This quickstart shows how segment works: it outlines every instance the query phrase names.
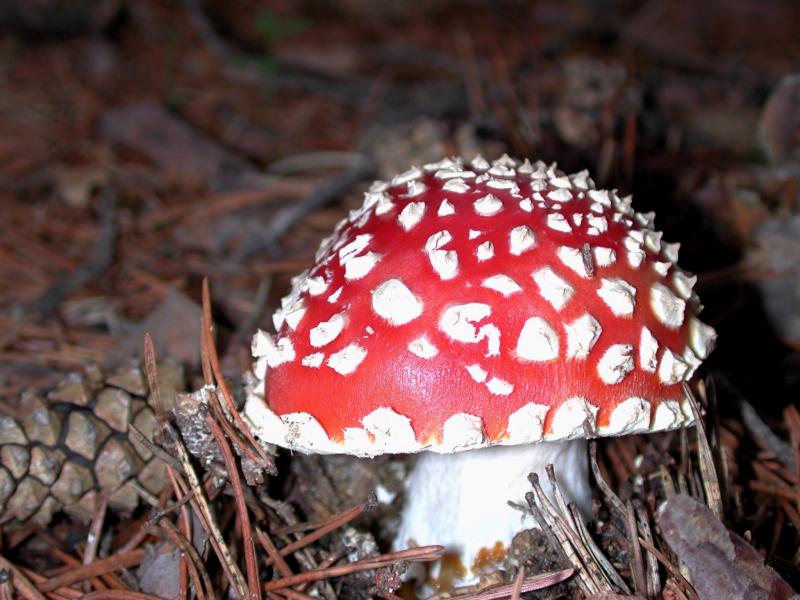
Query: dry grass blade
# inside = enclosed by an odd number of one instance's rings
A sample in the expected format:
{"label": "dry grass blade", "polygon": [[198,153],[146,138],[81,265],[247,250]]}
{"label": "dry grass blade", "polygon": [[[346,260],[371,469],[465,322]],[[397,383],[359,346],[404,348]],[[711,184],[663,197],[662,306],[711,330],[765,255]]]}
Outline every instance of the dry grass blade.
{"label": "dry grass blade", "polygon": [[[645,558],[648,570],[646,576],[648,598],[656,598],[659,596],[661,589],[657,559],[650,553],[646,553]],[[652,545],[653,541],[648,515],[642,507],[636,506],[635,508],[638,521],[638,528],[641,533],[641,537]]]}
{"label": "dry grass blade", "polygon": [[15,589],[18,593],[20,597],[26,600],[47,600],[41,592],[26,576],[22,571],[18,569],[15,565],[0,555],[0,567],[11,574],[11,580]]}
{"label": "dry grass blade", "polygon": [[[234,404],[232,395],[222,374],[213,337],[213,325],[211,317],[211,305],[208,279],[204,277],[202,294],[203,302],[203,344],[215,379],[225,401],[224,409],[227,415],[232,417],[241,434],[243,434],[259,457],[251,457],[266,473],[275,473],[276,469],[271,458],[267,455],[262,446],[257,442],[250,429],[245,423]],[[249,456],[252,454],[252,450],[243,446],[242,451]]]}
{"label": "dry grass blade", "polygon": [[577,526],[577,530],[581,539],[591,554],[593,560],[597,562],[608,581],[626,594],[630,594],[631,592],[629,587],[617,570],[597,545],[591,536],[577,509],[574,505],[570,505],[570,509],[573,515],[573,519]]}
{"label": "dry grass blade", "polygon": [[625,505],[605,480],[602,475],[597,459],[597,442],[593,440],[589,442],[590,460],[590,466],[596,483],[603,494],[606,500],[617,513],[618,517],[623,518],[626,513]]}
{"label": "dry grass blade", "polygon": [[525,570],[523,565],[519,570],[514,582],[511,595],[511,600],[521,600],[521,596],[523,584],[525,577]]}
{"label": "dry grass blade", "polygon": [[[92,563],[96,557],[98,547],[101,539],[103,522],[104,522],[108,504],[109,495],[107,490],[103,489],[98,496],[94,512],[87,537],[83,557],[83,564],[87,565]],[[84,591],[89,591],[89,582],[84,584]]]}
{"label": "dry grass blade", "polygon": [[575,519],[573,513],[569,508],[557,479],[552,465],[546,465],[546,473],[555,497],[562,524],[568,533],[571,541],[583,564],[598,588],[610,590],[607,579],[595,560],[591,551],[583,541],[579,528],[576,523],[581,517]]}
{"label": "dry grass blade", "polygon": [[521,569],[519,574],[515,582],[511,584],[505,584],[482,590],[473,594],[458,596],[453,596],[453,600],[498,600],[504,598],[519,598],[519,594],[547,588],[562,582],[566,580],[575,573],[575,569],[570,568],[553,572],[541,574],[523,579],[524,573]]}
{"label": "dry grass blade", "polygon": [[293,586],[310,581],[338,577],[365,570],[370,570],[391,565],[401,561],[412,562],[430,562],[440,559],[446,549],[442,546],[425,546],[386,554],[349,563],[341,566],[319,569],[272,581],[263,585],[264,591],[271,591]]}
{"label": "dry grass blade", "polygon": [[91,592],[82,597],[83,600],[161,600],[158,596],[129,590],[103,590],[101,591]]}
{"label": "dry grass blade", "polygon": [[263,531],[257,528],[256,531],[257,538],[267,553],[269,559],[282,577],[292,577],[294,574],[289,566],[280,554],[269,536]]}
{"label": "dry grass blade", "polygon": [[537,474],[531,472],[529,479],[534,489],[534,497],[539,508],[558,539],[561,546],[569,558],[571,563],[577,567],[579,580],[584,582],[588,594],[595,594],[606,590],[611,591],[604,578],[598,575],[598,571],[593,561],[589,557],[587,565],[587,558],[589,554],[583,546],[577,533],[568,522],[568,518],[550,501],[542,488]]}
{"label": "dry grass blade", "polygon": [[197,596],[197,600],[216,600],[217,596],[207,572],[203,561],[190,541],[175,526],[169,519],[161,518],[158,523],[158,525],[170,539],[170,540],[176,548],[180,548],[182,555],[189,557],[186,562],[188,574],[191,578],[193,583],[192,589]]}
{"label": "dry grass blade", "polygon": [[712,452],[708,442],[706,431],[701,412],[695,397],[688,385],[684,382],[683,386],[684,392],[690,404],[695,420],[698,447],[699,467],[707,504],[718,518],[722,520],[724,512],[721,493]]}
{"label": "dry grass blade", "polygon": [[647,593],[647,589],[643,564],[643,558],[641,548],[639,542],[637,520],[635,512],[632,503],[626,502],[626,517],[625,521],[629,551],[629,564],[631,571],[635,590],[638,595],[645,597]]}
{"label": "dry grass blade", "polygon": [[213,417],[208,414],[206,421],[222,453],[226,466],[229,480],[233,489],[237,507],[237,517],[239,521],[242,533],[249,591],[251,600],[260,600],[261,596],[259,584],[259,571],[256,557],[254,537],[239,471],[233,454],[222,430]]}
{"label": "dry grass blade", "polygon": [[[283,557],[288,555],[310,544],[347,523],[375,505],[376,501],[375,497],[370,497],[362,503],[343,512],[332,516],[322,522],[317,530],[284,547],[279,550],[279,555]],[[271,565],[271,560],[266,563]]]}
{"label": "dry grass blade", "polygon": [[[158,373],[155,349],[151,335],[145,332],[144,339],[143,358],[145,375],[147,379],[148,387],[152,396],[153,407],[157,415],[163,415],[166,410],[161,394],[161,390],[158,381]],[[143,434],[142,438],[147,439]]]}
{"label": "dry grass blade", "polygon": [[[546,515],[544,511],[540,506],[535,492],[528,492],[526,495],[526,500],[532,513],[540,528],[545,534],[552,548],[559,550],[563,558],[569,563],[573,565],[582,566],[577,556],[574,552],[571,545],[567,540],[563,533],[555,525],[552,516]],[[577,584],[586,597],[590,594],[589,585],[581,575],[579,570],[579,575],[577,579]],[[539,477],[535,474],[531,474],[528,478]]]}
{"label": "dry grass blade", "polygon": [[[51,553],[59,560],[69,566],[74,567],[79,567],[84,564],[74,556],[62,550],[57,539],[45,531],[38,530],[35,535],[49,544]],[[95,590],[100,590],[107,589],[107,587],[100,578],[92,578],[88,581]]]}
{"label": "dry grass blade", "polygon": [[79,568],[75,568],[61,575],[52,578],[38,585],[38,589],[42,592],[51,592],[61,587],[68,586],[80,581],[115,571],[119,569],[135,566],[140,563],[144,555],[144,550],[138,549],[125,553],[118,553],[109,557],[97,560],[90,564]]}
{"label": "dry grass blade", "polygon": [[236,563],[217,522],[217,517],[206,496],[203,486],[191,462],[188,452],[181,441],[178,434],[169,423],[165,422],[162,426],[162,432],[172,448],[178,453],[178,457],[183,465],[183,470],[187,477],[188,485],[193,497],[190,501],[210,537],[211,544],[220,560],[229,582],[238,596],[243,600],[249,596],[246,583]]}
{"label": "dry grass blade", "polygon": [[693,600],[697,600],[697,595],[692,586],[685,578],[678,568],[668,560],[669,559],[649,541],[643,538],[639,538],[639,543],[666,568],[679,584],[682,590],[687,596]]}

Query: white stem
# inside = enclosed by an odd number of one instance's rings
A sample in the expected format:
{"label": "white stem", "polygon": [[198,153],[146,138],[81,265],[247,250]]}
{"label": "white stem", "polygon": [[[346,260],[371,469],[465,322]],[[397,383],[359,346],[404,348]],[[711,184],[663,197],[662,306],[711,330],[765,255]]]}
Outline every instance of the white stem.
{"label": "white stem", "polygon": [[[544,468],[553,463],[558,481],[569,502],[575,502],[584,514],[589,514],[591,494],[588,476],[588,464],[585,439],[514,446],[499,446],[450,454],[422,453],[406,483],[406,497],[401,526],[396,541],[397,546],[440,544],[459,556],[469,575],[461,583],[470,583],[477,578],[471,567],[481,548],[492,549],[498,541],[507,549],[517,531],[538,526],[527,508],[525,493],[533,490],[527,478],[530,472],[538,472],[545,492],[553,496]],[[507,505],[509,500],[526,507],[522,512]]]}

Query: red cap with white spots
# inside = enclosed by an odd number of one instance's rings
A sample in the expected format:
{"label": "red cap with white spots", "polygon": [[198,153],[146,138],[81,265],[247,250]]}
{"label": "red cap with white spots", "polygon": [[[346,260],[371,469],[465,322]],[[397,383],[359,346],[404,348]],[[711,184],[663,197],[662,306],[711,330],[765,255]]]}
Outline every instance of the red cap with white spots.
{"label": "red cap with white spots", "polygon": [[541,162],[520,162],[504,156],[491,164],[479,157],[466,165],[459,159],[448,159],[400,174],[388,182],[376,182],[366,195],[363,206],[349,215],[321,245],[312,268],[293,279],[293,289],[274,316],[277,337],[260,331],[253,340],[257,383],[244,411],[256,432],[268,442],[307,452],[346,453],[368,456],[389,452],[451,452],[498,444],[515,444],[582,437],[587,430],[597,436],[670,429],[690,423],[682,386],[713,347],[715,332],[696,318],[701,306],[692,291],[696,279],[676,267],[678,245],[662,243],[661,234],[653,229],[653,215],[633,212],[630,197],[620,198],[614,191],[596,190],[586,171],[568,176]]}

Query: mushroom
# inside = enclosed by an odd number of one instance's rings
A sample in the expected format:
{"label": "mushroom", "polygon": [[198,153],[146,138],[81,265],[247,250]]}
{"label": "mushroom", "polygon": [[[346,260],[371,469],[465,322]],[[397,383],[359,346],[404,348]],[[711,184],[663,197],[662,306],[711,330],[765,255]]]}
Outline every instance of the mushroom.
{"label": "mushroom", "polygon": [[603,436],[672,429],[691,423],[684,384],[713,347],[715,332],[696,317],[701,307],[692,289],[696,279],[677,267],[678,244],[664,244],[650,214],[633,212],[631,198],[595,188],[586,171],[566,176],[554,166],[502,157],[491,164],[479,156],[467,164],[456,158],[410,169],[387,182],[374,182],[361,207],[350,214],[321,245],[311,268],[297,277],[274,318],[277,337],[259,330],[253,341],[256,380],[243,411],[255,432],[265,441],[306,453],[346,453],[366,457],[389,453],[422,453],[409,479],[398,544],[443,544],[459,554],[468,580],[475,577],[480,550],[509,545],[514,533],[534,523],[507,501],[522,502],[529,485],[526,475],[553,464],[563,490],[586,514],[591,503],[584,435]]}

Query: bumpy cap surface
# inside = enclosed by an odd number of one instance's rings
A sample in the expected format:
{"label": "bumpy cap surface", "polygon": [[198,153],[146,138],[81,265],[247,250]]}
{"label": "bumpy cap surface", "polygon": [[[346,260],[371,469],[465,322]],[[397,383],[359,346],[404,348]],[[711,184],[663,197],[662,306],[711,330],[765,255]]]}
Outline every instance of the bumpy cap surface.
{"label": "bumpy cap surface", "polygon": [[311,268],[293,280],[293,288],[274,316],[277,337],[259,331],[252,342],[257,380],[244,412],[264,440],[306,452],[343,452],[363,455],[424,450],[449,452],[496,444],[513,444],[584,437],[585,423],[592,435],[610,435],[675,428],[691,421],[682,387],[714,345],[715,331],[698,320],[699,303],[692,290],[695,280],[676,266],[678,245],[665,244],[653,226],[653,215],[633,212],[630,199],[595,188],[586,171],[568,176],[543,163],[520,162],[505,156],[490,164],[479,156],[467,165],[455,158],[409,170],[387,182],[375,182],[360,209],[352,212],[321,245]]}

